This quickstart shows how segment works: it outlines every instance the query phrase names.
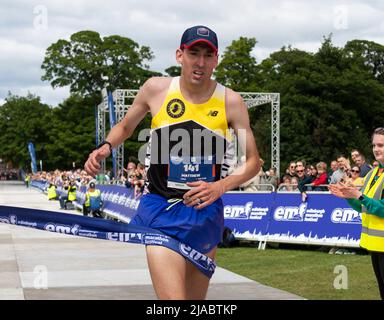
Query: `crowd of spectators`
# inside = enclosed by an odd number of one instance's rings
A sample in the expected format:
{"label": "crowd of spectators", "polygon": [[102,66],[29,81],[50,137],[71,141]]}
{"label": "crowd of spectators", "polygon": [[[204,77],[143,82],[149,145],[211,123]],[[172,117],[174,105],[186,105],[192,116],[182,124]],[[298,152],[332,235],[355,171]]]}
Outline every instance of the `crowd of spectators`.
{"label": "crowd of spectators", "polygon": [[17,170],[16,170],[10,169],[12,170],[0,170],[0,180],[17,180],[19,179],[19,175]]}
{"label": "crowd of spectators", "polygon": [[54,186],[63,188],[72,183],[75,184],[78,189],[82,186],[88,187],[91,182],[98,184],[114,184],[125,185],[126,187],[134,190],[134,194],[136,198],[142,194],[144,190],[144,186],[146,178],[145,166],[140,163],[129,162],[126,169],[124,168],[123,172],[119,173],[117,178],[112,177],[111,171],[108,171],[104,174],[100,174],[95,177],[88,175],[86,171],[81,169],[62,171],[64,170],[57,170],[49,172],[44,171],[33,174],[29,174],[31,180],[41,180],[46,181]]}
{"label": "crowd of spectators", "polygon": [[[377,163],[368,164],[363,154],[358,149],[353,149],[349,158],[343,155],[339,155],[336,159],[330,162],[328,167],[326,162],[321,161],[314,164],[307,164],[305,160],[291,161],[280,177],[276,176],[276,169],[272,167],[265,171],[263,167],[264,162],[261,158],[262,167],[258,174],[254,177],[240,186],[239,190],[247,192],[270,191],[276,190],[280,191],[305,193],[307,191],[328,191],[327,186],[329,184],[341,182],[351,184],[362,187],[364,177]],[[144,187],[146,179],[146,173],[145,166],[141,163],[129,162],[122,172],[118,172],[118,177],[114,178],[109,170],[104,174],[100,174],[94,178],[81,169],[65,171],[57,170],[50,172],[39,172],[31,177],[32,180],[45,180],[59,187],[66,185],[74,181],[77,187],[88,186],[91,181],[97,184],[120,184],[134,190],[135,197],[140,196],[144,191]],[[230,173],[236,169],[236,166],[230,169]],[[17,172],[13,172],[14,176],[17,176]],[[238,164],[241,165],[242,161]]]}
{"label": "crowd of spectators", "polygon": [[[354,185],[361,188],[363,185],[363,180],[366,174],[379,163],[375,161],[371,164],[367,163],[364,155],[358,149],[352,150],[350,159],[344,155],[340,155],[329,163],[329,168],[326,162],[321,161],[314,164],[307,164],[305,160],[291,161],[280,177],[276,177],[276,171],[273,167],[266,171],[262,168],[256,176],[245,183],[239,189],[247,192],[273,190],[304,193],[307,191],[328,191],[327,185],[341,182]],[[262,159],[262,166],[264,163]]]}

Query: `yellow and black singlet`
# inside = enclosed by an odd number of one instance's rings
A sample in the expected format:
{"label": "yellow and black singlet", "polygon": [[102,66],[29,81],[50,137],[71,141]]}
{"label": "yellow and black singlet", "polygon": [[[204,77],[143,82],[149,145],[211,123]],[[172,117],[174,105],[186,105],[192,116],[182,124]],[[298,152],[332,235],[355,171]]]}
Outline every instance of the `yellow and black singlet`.
{"label": "yellow and black singlet", "polygon": [[217,83],[215,90],[209,100],[201,104],[193,104],[185,99],[180,90],[179,77],[174,77],[171,82],[165,99],[157,114],[152,119],[150,140],[148,144],[146,159],[147,177],[147,187],[149,192],[158,194],[167,198],[180,198],[189,188],[185,183],[200,180],[211,182],[218,180],[227,175],[231,156],[227,155],[230,148],[231,137],[228,127],[225,105],[225,87]]}

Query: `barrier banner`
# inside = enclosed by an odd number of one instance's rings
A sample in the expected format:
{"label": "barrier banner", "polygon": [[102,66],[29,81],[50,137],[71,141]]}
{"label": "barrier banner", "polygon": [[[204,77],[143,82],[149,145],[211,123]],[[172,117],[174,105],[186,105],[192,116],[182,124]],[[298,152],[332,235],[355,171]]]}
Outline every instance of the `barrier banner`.
{"label": "barrier banner", "polygon": [[[140,196],[135,198],[134,188],[128,188],[124,186],[112,185],[97,185],[97,189],[101,190],[101,198],[103,202],[102,211],[106,213],[110,216],[125,222],[129,223],[136,214],[137,212],[137,208],[140,202]],[[77,204],[82,206],[85,201],[86,186],[82,186],[77,192]]]}
{"label": "barrier banner", "polygon": [[[351,208],[346,200],[338,198],[328,193],[314,193],[308,192],[307,202],[302,202],[300,193],[273,192],[269,193],[255,193],[229,192],[222,196],[224,208],[225,225],[231,229],[237,239],[246,240],[294,243],[320,245],[336,246],[359,247],[361,228],[361,214]],[[135,197],[133,188],[115,185],[98,185],[103,202],[103,211],[110,217],[129,223],[136,213],[140,200],[140,196]],[[81,208],[85,200],[86,187],[82,187],[78,190],[75,205]],[[35,182],[41,189],[45,186],[43,182]]]}
{"label": "barrier banner", "polygon": [[262,240],[267,231],[269,222],[270,212],[274,202],[274,193],[227,193],[222,196],[224,208],[225,225],[231,229],[237,239],[241,239],[254,240],[258,241]]}
{"label": "barrier banner", "polygon": [[192,263],[204,274],[210,278],[214,272],[216,266],[213,260],[207,256],[180,242],[166,235],[155,229],[108,220],[55,212],[32,209],[3,206],[0,205],[0,222],[54,232],[84,237],[149,245],[160,245],[168,248],[182,255]]}
{"label": "barrier banner", "polygon": [[283,193],[275,193],[275,200],[276,205],[271,212],[271,217],[266,236],[267,241],[298,243],[305,243],[317,245],[329,245],[342,246],[359,247],[359,243],[361,228],[361,214],[349,207],[347,201],[336,197],[330,194],[309,194],[306,202],[301,202],[301,194]]}

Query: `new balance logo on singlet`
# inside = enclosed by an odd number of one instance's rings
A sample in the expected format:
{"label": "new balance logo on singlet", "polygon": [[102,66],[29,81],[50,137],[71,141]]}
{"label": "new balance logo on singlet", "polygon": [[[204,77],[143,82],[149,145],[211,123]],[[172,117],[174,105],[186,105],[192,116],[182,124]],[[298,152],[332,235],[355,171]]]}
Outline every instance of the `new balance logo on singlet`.
{"label": "new balance logo on singlet", "polygon": [[210,112],[206,115],[210,116],[215,117],[217,116],[219,112],[214,110],[213,110],[209,111]]}

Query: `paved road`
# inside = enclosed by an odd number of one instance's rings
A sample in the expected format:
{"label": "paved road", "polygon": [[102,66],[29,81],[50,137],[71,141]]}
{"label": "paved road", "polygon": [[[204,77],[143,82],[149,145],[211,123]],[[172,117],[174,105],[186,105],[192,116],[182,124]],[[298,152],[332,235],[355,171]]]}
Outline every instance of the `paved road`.
{"label": "paved road", "polygon": [[[89,300],[98,299],[122,299],[130,300],[136,299],[151,300],[156,298],[151,282],[147,266],[144,246],[110,241],[77,237],[0,223],[0,299],[23,299],[28,300],[39,299]],[[236,299],[243,300],[262,300],[303,299],[287,292],[263,285],[219,267],[218,266],[212,278],[208,292],[207,299],[216,300]],[[62,212],[64,214],[81,214],[75,211],[60,211],[58,201],[51,202],[47,200],[46,195],[35,189],[27,189],[20,183],[0,181],[0,205],[23,207]],[[42,288],[47,284],[48,289]]]}

